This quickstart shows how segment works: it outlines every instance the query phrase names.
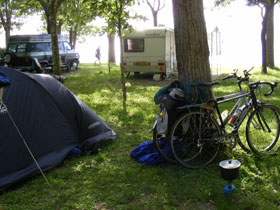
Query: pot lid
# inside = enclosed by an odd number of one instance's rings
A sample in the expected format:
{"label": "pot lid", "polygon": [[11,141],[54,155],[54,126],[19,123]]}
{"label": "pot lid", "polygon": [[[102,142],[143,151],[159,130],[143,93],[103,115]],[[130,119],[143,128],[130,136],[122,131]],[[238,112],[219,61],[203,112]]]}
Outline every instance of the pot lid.
{"label": "pot lid", "polygon": [[233,160],[229,159],[231,160],[225,160],[220,162],[219,165],[221,167],[225,169],[235,169],[240,167],[241,166],[241,162],[237,160]]}

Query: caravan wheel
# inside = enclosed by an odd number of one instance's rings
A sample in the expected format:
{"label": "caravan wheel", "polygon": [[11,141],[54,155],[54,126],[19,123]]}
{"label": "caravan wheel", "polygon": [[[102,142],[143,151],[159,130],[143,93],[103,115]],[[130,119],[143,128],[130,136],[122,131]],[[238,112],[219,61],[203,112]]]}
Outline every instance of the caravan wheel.
{"label": "caravan wheel", "polygon": [[161,80],[165,80],[166,76],[166,74],[165,73],[161,73],[161,77],[160,75]]}

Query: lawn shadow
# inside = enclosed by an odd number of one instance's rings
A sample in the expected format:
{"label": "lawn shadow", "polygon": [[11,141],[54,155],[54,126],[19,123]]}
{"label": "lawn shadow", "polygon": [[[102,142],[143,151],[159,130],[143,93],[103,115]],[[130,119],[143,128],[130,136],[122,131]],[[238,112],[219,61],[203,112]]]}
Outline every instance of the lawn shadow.
{"label": "lawn shadow", "polygon": [[278,70],[279,72],[280,68],[276,66],[275,66],[270,69],[277,70]]}

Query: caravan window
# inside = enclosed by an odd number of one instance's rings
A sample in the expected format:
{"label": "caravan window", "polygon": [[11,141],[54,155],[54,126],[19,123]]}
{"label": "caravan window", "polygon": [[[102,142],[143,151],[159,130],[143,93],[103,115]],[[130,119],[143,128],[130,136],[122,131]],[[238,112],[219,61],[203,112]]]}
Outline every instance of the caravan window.
{"label": "caravan window", "polygon": [[124,51],[127,52],[144,52],[144,39],[124,39]]}

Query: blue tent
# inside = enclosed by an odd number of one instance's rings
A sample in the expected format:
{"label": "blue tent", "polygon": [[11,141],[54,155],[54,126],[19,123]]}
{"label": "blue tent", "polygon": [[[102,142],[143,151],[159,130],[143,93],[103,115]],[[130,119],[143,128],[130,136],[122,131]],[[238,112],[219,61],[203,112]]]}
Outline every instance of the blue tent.
{"label": "blue tent", "polygon": [[[61,83],[50,75],[42,74],[29,74],[3,67],[0,67],[0,84],[3,94],[0,94],[0,125],[1,129],[0,138],[0,163],[1,167],[0,174],[0,191],[14,183],[40,173],[40,168],[44,171],[48,170],[62,163],[71,150],[78,147],[84,150],[88,150],[96,143],[105,140],[113,139],[117,136],[114,131],[95,113],[85,104],[80,100]],[[5,82],[5,76],[11,84]]]}

